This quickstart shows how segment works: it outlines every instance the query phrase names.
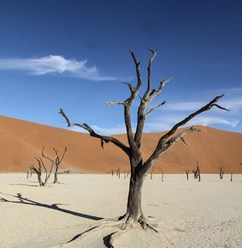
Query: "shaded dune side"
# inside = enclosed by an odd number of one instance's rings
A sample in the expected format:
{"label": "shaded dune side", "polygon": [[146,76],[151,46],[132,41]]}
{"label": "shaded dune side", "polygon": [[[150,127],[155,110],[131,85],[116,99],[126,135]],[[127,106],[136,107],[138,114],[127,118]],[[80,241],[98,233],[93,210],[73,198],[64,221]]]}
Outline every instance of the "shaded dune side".
{"label": "shaded dune side", "polygon": [[[62,165],[62,169],[70,169],[77,172],[90,172],[105,173],[110,171],[119,167],[123,172],[129,170],[129,165],[127,157],[123,154],[121,150],[111,144],[105,144],[104,149],[101,148],[99,140],[82,133],[67,130],[43,125],[1,116],[0,119],[0,147],[1,151],[0,156],[0,172],[21,172],[26,170],[26,166],[35,162],[34,157],[39,155],[43,145],[47,154],[52,157],[54,156],[52,148],[54,147],[61,152],[67,145],[68,151]],[[202,172],[207,173],[217,173],[219,166],[223,166],[225,173],[242,173],[242,167],[240,164],[242,161],[242,134],[223,131],[211,128],[200,126],[201,132],[190,134],[186,137],[187,146],[181,141],[161,156],[155,165],[154,172],[159,173],[163,170],[164,173],[183,173],[185,169],[193,169],[198,161]],[[161,134],[159,133],[154,133],[150,134],[144,134],[142,142],[142,148],[145,160],[151,154]],[[126,135],[115,135],[121,140],[126,142]]]}

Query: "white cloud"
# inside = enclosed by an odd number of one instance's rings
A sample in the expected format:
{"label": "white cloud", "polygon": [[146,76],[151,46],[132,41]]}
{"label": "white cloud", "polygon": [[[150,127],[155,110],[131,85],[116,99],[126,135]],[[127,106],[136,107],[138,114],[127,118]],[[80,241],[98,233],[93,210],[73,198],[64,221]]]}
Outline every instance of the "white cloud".
{"label": "white cloud", "polygon": [[101,76],[96,66],[88,66],[86,60],[80,60],[80,61],[72,59],[67,59],[62,56],[58,55],[50,55],[45,57],[35,58],[14,58],[0,59],[0,70],[16,70],[25,71],[33,75],[42,75],[54,73],[60,74],[64,74],[68,75],[96,81],[109,80],[115,80],[118,78],[106,76]]}
{"label": "white cloud", "polygon": [[202,102],[194,101],[195,102],[190,101],[188,102],[183,102],[171,103],[167,103],[165,107],[165,110],[180,111],[192,111],[196,110],[200,108],[204,105],[206,104],[206,102]]}
{"label": "white cloud", "polygon": [[206,116],[202,117],[198,117],[190,122],[190,125],[202,125],[207,126],[217,124],[221,124],[226,125],[232,127],[236,127],[240,121],[239,119],[233,118],[224,118],[217,116]]}

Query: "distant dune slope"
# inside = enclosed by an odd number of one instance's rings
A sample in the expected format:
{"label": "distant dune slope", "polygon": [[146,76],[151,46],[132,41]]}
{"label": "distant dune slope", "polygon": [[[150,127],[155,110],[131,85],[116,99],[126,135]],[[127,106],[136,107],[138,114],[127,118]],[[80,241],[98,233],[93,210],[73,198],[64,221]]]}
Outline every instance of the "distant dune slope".
{"label": "distant dune slope", "polygon": [[[6,117],[0,115],[0,172],[20,172],[25,171],[27,166],[35,162],[34,157],[39,156],[42,146],[44,146],[47,154],[54,157],[53,147],[61,151],[67,146],[68,150],[62,166],[62,170],[67,169],[77,172],[90,172],[105,173],[120,167],[122,172],[129,170],[128,158],[117,148],[111,144],[105,144],[104,149],[101,148],[100,141],[85,134],[64,129],[57,128]],[[207,127],[200,126],[201,132],[189,134],[186,138],[187,146],[181,141],[164,154],[160,158],[155,165],[155,172],[159,173],[163,170],[164,173],[183,173],[185,169],[193,169],[198,161],[202,172],[207,173],[218,173],[218,166],[223,166],[225,173],[242,173],[242,141],[242,134],[223,131]],[[145,159],[151,154],[161,134],[157,133],[147,134],[143,135],[142,146],[143,153]],[[116,137],[125,142],[125,135],[117,135]]]}

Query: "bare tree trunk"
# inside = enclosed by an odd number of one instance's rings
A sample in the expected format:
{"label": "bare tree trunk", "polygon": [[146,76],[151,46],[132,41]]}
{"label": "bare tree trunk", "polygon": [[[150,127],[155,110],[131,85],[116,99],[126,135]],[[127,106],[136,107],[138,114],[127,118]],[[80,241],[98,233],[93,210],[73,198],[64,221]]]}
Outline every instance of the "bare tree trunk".
{"label": "bare tree trunk", "polygon": [[230,181],[232,182],[233,178],[233,174],[231,173]]}
{"label": "bare tree trunk", "polygon": [[219,166],[219,175],[220,179],[223,179],[224,173],[222,165],[220,168]]}
{"label": "bare tree trunk", "polygon": [[65,147],[61,157],[60,157],[58,152],[54,147],[53,149],[56,155],[55,162],[55,166],[54,179],[53,183],[56,184],[54,183],[59,183],[58,178],[58,173],[61,163],[64,158],[65,155],[67,151],[67,147]]}
{"label": "bare tree trunk", "polygon": [[56,166],[54,174],[54,179],[53,183],[56,184],[54,183],[59,183],[58,178],[57,174],[58,176],[59,166]]}
{"label": "bare tree trunk", "polygon": [[36,175],[37,173],[37,177],[39,185],[40,186],[44,186],[44,184],[41,178],[41,173],[42,175],[41,171],[41,167],[39,163],[39,168],[34,167],[34,165],[32,165],[31,170],[32,172],[32,170],[35,171]]}
{"label": "bare tree trunk", "polygon": [[120,178],[120,168],[118,168],[117,173],[119,180]]}
{"label": "bare tree trunk", "polygon": [[137,222],[144,217],[143,216],[141,205],[141,201],[142,189],[144,179],[144,175],[138,174],[140,175],[137,175],[131,174],[129,188],[128,200],[127,207],[127,211],[126,213],[128,217],[128,221],[132,223],[133,222]]}
{"label": "bare tree trunk", "polygon": [[193,174],[194,174],[194,178],[197,179],[198,179],[199,183],[201,181],[200,168],[198,164],[198,160],[197,163],[196,169],[192,170]]}
{"label": "bare tree trunk", "polygon": [[185,170],[187,181],[189,180],[189,170]]}
{"label": "bare tree trunk", "polygon": [[39,181],[39,186],[44,186],[44,182],[43,184],[41,177],[41,173],[37,173],[38,183]]}
{"label": "bare tree trunk", "polygon": [[161,181],[164,182],[164,173],[162,169],[161,176]]}

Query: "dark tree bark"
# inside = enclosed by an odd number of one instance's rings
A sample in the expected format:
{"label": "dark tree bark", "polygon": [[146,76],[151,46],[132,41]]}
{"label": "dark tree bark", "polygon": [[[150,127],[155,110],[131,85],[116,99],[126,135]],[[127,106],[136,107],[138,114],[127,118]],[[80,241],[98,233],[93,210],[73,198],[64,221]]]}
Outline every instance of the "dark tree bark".
{"label": "dark tree bark", "polygon": [[201,180],[200,167],[199,168],[198,162],[197,160],[197,164],[195,169],[193,170],[192,171],[194,175],[194,177],[196,180],[197,178],[200,183]]}
{"label": "dark tree bark", "polygon": [[31,170],[32,170],[37,174],[37,178],[38,180],[39,186],[44,186],[44,182],[43,182],[41,177],[42,173],[42,165],[40,159],[36,158],[35,157],[36,161],[37,159],[38,167],[37,167],[34,165],[31,166]]}
{"label": "dark tree bark", "polygon": [[60,166],[62,162],[67,151],[67,147],[65,147],[63,152],[61,156],[60,157],[58,152],[54,147],[53,149],[56,155],[55,162],[55,166],[54,179],[53,183],[56,184],[54,183],[59,183],[58,178],[58,174]]}
{"label": "dark tree bark", "polygon": [[121,171],[120,173],[120,167],[118,167],[116,171],[116,174],[120,180],[120,175]]}
{"label": "dark tree bark", "polygon": [[142,221],[144,219],[141,206],[142,188],[144,180],[144,176],[140,174],[133,174],[135,175],[131,175],[129,187],[129,191],[127,207],[126,215],[129,217],[129,221],[130,223],[134,223]]}
{"label": "dark tree bark", "polygon": [[161,181],[164,182],[164,173],[162,169],[161,174]]}
{"label": "dark tree bark", "polygon": [[[33,165],[30,167],[31,171],[34,171],[37,175],[39,186],[45,186],[47,183],[49,179],[52,172],[54,163],[55,163],[56,157],[53,159],[52,159],[48,157],[44,154],[44,148],[43,146],[41,153],[42,157],[50,161],[49,171],[47,168],[43,159],[41,158],[35,158],[38,164],[38,166]],[[43,182],[42,178],[42,170],[43,168],[45,172],[45,177]]]}
{"label": "dark tree bark", "polygon": [[30,171],[30,167],[28,167],[26,168],[27,180],[29,177]]}
{"label": "dark tree bark", "polygon": [[[224,96],[222,95],[217,96],[205,105],[182,120],[173,126],[170,130],[160,137],[156,147],[148,159],[144,162],[141,150],[141,141],[146,118],[158,108],[165,104],[165,100],[159,104],[147,110],[147,108],[154,99],[159,95],[166,84],[172,79],[171,77],[160,82],[157,88],[151,90],[151,75],[152,63],[157,54],[157,50],[151,50],[151,55],[148,63],[147,74],[147,83],[143,95],[140,94],[140,90],[142,85],[142,81],[140,63],[137,59],[134,53],[130,51],[135,67],[137,79],[137,83],[134,85],[127,83],[130,93],[129,97],[124,101],[111,101],[107,102],[107,105],[112,105],[117,104],[123,106],[124,110],[124,119],[126,130],[128,145],[125,144],[113,137],[100,135],[95,132],[90,126],[85,123],[82,124],[78,123],[72,123],[61,108],[59,112],[65,119],[68,126],[78,126],[88,131],[91,136],[100,139],[102,148],[105,143],[112,143],[118,147],[129,157],[130,165],[130,182],[127,209],[125,216],[126,223],[135,223],[139,222],[142,226],[145,225],[145,221],[142,211],[141,204],[142,188],[145,175],[159,157],[163,154],[180,140],[185,143],[184,136],[190,133],[199,131],[199,129],[193,126],[183,129],[182,131],[178,129],[188,123],[191,119],[204,112],[209,110],[213,107],[217,107],[224,110],[228,110],[217,104],[217,101]],[[140,101],[137,113],[137,122],[134,134],[132,130],[131,117],[131,107],[134,101],[137,96],[140,96]]]}
{"label": "dark tree bark", "polygon": [[189,180],[189,174],[190,170],[185,170],[187,181]]}
{"label": "dark tree bark", "polygon": [[223,179],[224,174],[223,167],[221,166],[217,169],[219,169],[219,178],[222,179]]}

